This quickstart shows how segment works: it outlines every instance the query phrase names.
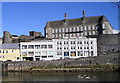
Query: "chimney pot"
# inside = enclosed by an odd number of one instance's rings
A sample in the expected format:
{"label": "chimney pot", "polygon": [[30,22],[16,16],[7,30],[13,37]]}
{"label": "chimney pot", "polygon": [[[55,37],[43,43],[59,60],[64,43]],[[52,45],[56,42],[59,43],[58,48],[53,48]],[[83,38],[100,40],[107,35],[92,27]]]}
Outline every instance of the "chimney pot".
{"label": "chimney pot", "polygon": [[85,11],[81,12],[83,13],[83,17],[85,17]]}
{"label": "chimney pot", "polygon": [[64,18],[66,21],[67,17],[67,13],[64,13]]}

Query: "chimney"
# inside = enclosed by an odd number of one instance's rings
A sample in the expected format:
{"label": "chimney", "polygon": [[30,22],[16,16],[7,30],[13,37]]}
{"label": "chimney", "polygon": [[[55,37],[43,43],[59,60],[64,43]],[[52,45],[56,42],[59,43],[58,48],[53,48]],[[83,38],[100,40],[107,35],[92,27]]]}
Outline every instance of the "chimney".
{"label": "chimney", "polygon": [[64,13],[64,18],[66,21],[67,17],[67,13]]}
{"label": "chimney", "polygon": [[82,11],[83,17],[85,17],[85,11]]}

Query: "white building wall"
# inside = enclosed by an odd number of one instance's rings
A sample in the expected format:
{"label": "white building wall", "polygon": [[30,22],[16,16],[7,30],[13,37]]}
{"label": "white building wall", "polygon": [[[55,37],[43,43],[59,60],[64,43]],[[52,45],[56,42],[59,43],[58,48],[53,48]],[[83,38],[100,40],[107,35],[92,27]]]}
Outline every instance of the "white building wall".
{"label": "white building wall", "polygon": [[[36,61],[37,56],[40,56],[40,60],[54,60],[58,59],[73,58],[87,57],[92,56],[97,56],[97,42],[96,38],[87,38],[83,37],[79,38],[74,37],[70,38],[56,39],[42,41],[41,39],[41,41],[29,42],[22,42],[20,43],[21,55],[22,57],[22,53],[23,51],[27,52],[27,56],[25,57],[31,57],[28,54],[28,52],[33,51],[34,53],[33,57],[32,55],[34,61]],[[35,49],[35,45],[47,45],[47,48],[45,49]],[[34,47],[34,49],[28,49],[29,44],[30,45],[33,45]],[[27,45],[27,49],[22,49],[22,45]],[[34,52],[39,51],[40,51],[40,55],[38,55]],[[50,49],[49,50],[48,45],[52,45],[52,48]],[[45,51],[44,52],[46,51],[47,52],[46,55],[45,55],[41,52]],[[49,52],[52,52],[51,56],[54,56],[52,57],[48,57],[50,56]],[[47,56],[46,58],[41,57],[43,56]],[[23,58],[20,59],[23,60]],[[76,53],[71,53],[74,52]]]}
{"label": "white building wall", "polygon": [[[61,40],[62,44],[61,47],[62,45],[62,56],[63,60],[65,58],[75,58],[86,57],[93,56],[97,56],[97,42],[96,38],[73,38],[67,39],[69,38],[66,38],[62,39],[54,39],[55,46],[56,50],[55,52],[57,52],[54,54],[57,54],[58,50],[56,49],[61,46],[59,44],[57,45],[58,40],[60,42]],[[64,52],[69,52],[69,56],[65,57],[64,55]],[[77,54],[75,56],[71,56],[71,52],[75,52]],[[78,52],[81,52],[82,54],[82,56],[78,56]],[[66,41],[68,41],[68,43],[65,47],[64,43]],[[83,44],[78,44],[79,41],[83,42],[81,43]],[[67,49],[64,49],[66,47],[67,48],[67,45],[69,49],[65,50]],[[72,41],[74,44],[71,44]],[[81,48],[82,46],[82,49],[80,49]],[[79,46],[79,49],[78,48]]]}

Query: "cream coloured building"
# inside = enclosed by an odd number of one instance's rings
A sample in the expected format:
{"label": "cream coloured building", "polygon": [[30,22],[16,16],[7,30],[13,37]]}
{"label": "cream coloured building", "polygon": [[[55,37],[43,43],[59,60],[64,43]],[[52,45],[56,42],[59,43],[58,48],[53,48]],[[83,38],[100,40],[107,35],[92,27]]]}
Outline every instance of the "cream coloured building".
{"label": "cream coloured building", "polygon": [[13,43],[9,44],[0,44],[0,61],[19,61],[20,59],[20,55],[19,44],[17,43]]}

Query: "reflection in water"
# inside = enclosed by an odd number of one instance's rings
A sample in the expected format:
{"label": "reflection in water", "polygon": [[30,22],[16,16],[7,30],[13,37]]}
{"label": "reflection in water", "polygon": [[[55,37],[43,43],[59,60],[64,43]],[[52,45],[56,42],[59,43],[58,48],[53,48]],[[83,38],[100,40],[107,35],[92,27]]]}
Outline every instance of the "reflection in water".
{"label": "reflection in water", "polygon": [[34,72],[29,73],[31,72],[22,72],[24,73],[16,72],[4,72],[3,75],[3,81],[118,81],[118,74],[120,73],[114,72],[73,72],[75,73],[71,72],[64,72],[66,73],[60,72],[46,72],[48,73],[44,72],[43,73],[39,72],[36,73]]}

